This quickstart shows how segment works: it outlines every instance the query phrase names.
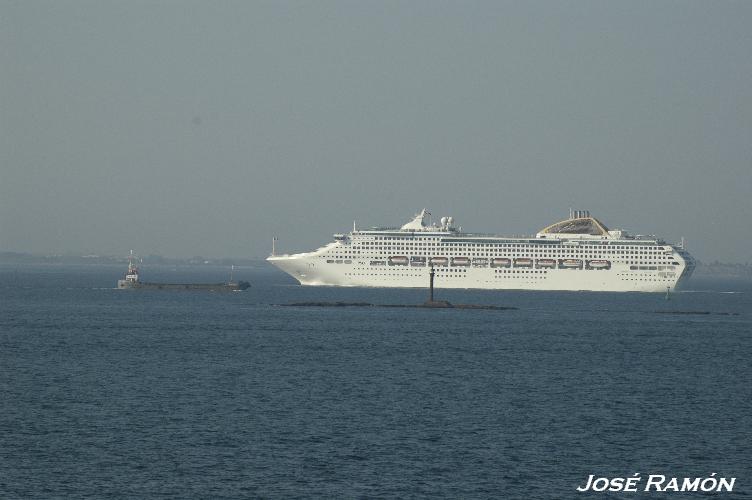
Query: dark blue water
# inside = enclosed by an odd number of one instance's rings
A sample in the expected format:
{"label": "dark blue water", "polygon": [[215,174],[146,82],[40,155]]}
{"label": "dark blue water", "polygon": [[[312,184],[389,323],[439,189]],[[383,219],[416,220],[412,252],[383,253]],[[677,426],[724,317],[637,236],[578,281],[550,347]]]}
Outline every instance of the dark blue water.
{"label": "dark blue water", "polygon": [[[310,300],[368,301],[374,303],[418,303],[426,299],[420,290],[303,288],[263,265],[236,271],[236,278],[251,280],[253,288],[243,293],[120,291],[112,289],[123,269],[104,266],[2,266],[0,271],[0,498],[180,498],[323,497],[586,498],[574,490],[590,473],[606,477],[657,474],[684,477],[737,477],[734,497],[752,498],[752,286],[744,282],[693,281],[694,292],[677,293],[668,301],[660,294],[630,294],[440,291],[437,297],[455,302],[517,306],[517,311],[392,309],[375,308],[285,308],[273,304]],[[214,281],[226,279],[225,269],[165,268],[149,269],[148,281]],[[655,314],[667,310],[739,313],[700,315]]]}

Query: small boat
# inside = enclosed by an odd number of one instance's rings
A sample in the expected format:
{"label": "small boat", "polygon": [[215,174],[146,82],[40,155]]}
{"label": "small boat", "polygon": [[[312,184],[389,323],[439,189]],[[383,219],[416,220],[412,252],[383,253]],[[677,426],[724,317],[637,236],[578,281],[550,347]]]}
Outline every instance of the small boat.
{"label": "small boat", "polygon": [[564,269],[582,269],[582,260],[578,259],[559,259],[559,268]]}
{"label": "small boat", "polygon": [[508,258],[493,258],[491,261],[491,267],[503,267],[508,268],[511,264],[511,260]]}
{"label": "small boat", "polygon": [[435,266],[447,266],[448,264],[448,258],[446,257],[431,257],[429,260],[429,264]]}
{"label": "small boat", "polygon": [[370,261],[370,263],[371,266],[382,266],[386,265],[386,262],[382,260],[374,260]]}
{"label": "small boat", "polygon": [[591,260],[587,261],[587,268],[590,269],[610,269],[611,265],[611,262],[607,260]]}
{"label": "small boat", "polygon": [[485,258],[473,258],[472,261],[472,266],[475,267],[487,267],[489,262],[489,259]]}
{"label": "small boat", "polygon": [[128,264],[128,269],[123,279],[117,281],[117,289],[146,290],[176,290],[224,292],[227,291],[243,291],[250,287],[250,283],[246,281],[237,281],[233,280],[232,273],[234,266],[232,268],[229,281],[221,283],[164,283],[144,282],[140,281],[138,267],[133,264],[133,252],[131,251]]}
{"label": "small boat", "polygon": [[557,263],[555,259],[538,259],[536,262],[536,268],[555,268]]}
{"label": "small boat", "polygon": [[426,265],[426,257],[420,256],[412,256],[410,259],[410,265],[416,267],[422,267]]}
{"label": "small boat", "polygon": [[390,256],[388,259],[388,263],[393,266],[396,265],[408,265],[408,257],[404,256]]}
{"label": "small boat", "polygon": [[452,257],[451,262],[452,266],[461,266],[465,267],[470,266],[470,259],[467,257]]}
{"label": "small boat", "polygon": [[529,268],[533,266],[533,260],[529,258],[515,258],[514,261],[514,267]]}

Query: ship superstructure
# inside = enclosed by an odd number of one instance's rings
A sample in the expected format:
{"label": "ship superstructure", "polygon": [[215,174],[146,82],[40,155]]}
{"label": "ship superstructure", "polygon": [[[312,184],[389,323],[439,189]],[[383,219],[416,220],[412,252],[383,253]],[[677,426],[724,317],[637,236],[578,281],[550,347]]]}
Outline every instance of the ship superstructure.
{"label": "ship superstructure", "polygon": [[532,237],[513,237],[465,232],[455,225],[452,217],[442,217],[437,225],[429,222],[430,213],[424,209],[409,222],[398,228],[375,228],[334,235],[335,240],[314,251],[289,255],[271,255],[267,260],[305,285],[378,287],[425,287],[432,267],[436,272],[436,288],[564,290],[663,292],[675,289],[688,279],[694,269],[694,260],[681,245],[672,245],[653,236],[633,236],[621,230],[610,230],[587,211],[571,211],[568,218],[544,228]]}
{"label": "ship superstructure", "polygon": [[118,280],[117,285],[118,289],[133,288],[138,288],[140,285],[139,276],[139,272],[138,268],[134,263],[134,255],[132,249],[128,258],[128,268],[125,274],[122,279]]}

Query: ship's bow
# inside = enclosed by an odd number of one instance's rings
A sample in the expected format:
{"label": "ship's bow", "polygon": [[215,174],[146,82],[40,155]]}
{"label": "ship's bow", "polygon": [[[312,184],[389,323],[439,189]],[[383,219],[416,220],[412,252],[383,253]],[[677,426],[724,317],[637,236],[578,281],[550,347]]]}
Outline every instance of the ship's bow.
{"label": "ship's bow", "polygon": [[294,255],[275,255],[269,256],[266,260],[270,263],[295,279],[302,285],[317,285],[322,284],[316,272],[315,264],[303,254],[298,254]]}

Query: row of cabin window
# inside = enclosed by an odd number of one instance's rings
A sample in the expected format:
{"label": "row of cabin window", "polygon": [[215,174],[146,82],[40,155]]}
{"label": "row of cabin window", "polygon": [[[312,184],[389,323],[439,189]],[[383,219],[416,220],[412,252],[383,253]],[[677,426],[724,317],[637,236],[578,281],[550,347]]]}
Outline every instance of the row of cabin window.
{"label": "row of cabin window", "polygon": [[576,251],[592,253],[596,252],[603,253],[634,254],[650,255],[663,253],[663,250],[633,250],[635,249],[622,250],[615,248],[577,247],[579,248],[553,248],[542,246],[497,245],[470,245],[448,244],[420,244],[404,243],[406,244],[388,245],[368,245],[356,246],[356,248],[369,249],[402,249],[418,247],[433,247],[443,248],[448,247],[453,249],[478,250],[491,250],[501,248],[523,249],[550,252],[557,252]]}
{"label": "row of cabin window", "polygon": [[[489,243],[459,243],[439,242],[439,238],[418,238],[407,240],[405,238],[391,237],[376,237],[376,240],[387,240],[391,242],[402,242],[397,244],[408,245],[412,244],[415,245],[426,246],[443,245],[468,247],[489,246]],[[672,249],[659,246],[644,246],[622,245],[610,245],[605,244],[601,245],[578,245],[578,248],[612,250],[632,250],[657,251],[667,251]],[[519,244],[509,243],[493,245],[508,248],[540,248],[548,245]],[[423,243],[421,241],[430,241],[438,243]],[[382,246],[385,244],[379,243],[375,245]],[[366,245],[373,242],[365,241]],[[421,243],[413,243],[419,240]]]}

